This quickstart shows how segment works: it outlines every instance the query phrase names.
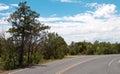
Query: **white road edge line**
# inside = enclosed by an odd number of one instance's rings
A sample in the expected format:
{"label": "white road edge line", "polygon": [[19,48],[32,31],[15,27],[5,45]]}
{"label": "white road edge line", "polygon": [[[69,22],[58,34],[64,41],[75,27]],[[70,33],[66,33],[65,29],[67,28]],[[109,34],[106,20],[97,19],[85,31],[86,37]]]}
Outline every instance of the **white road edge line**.
{"label": "white road edge line", "polygon": [[15,71],[9,73],[7,74],[12,74],[25,70],[23,69]]}
{"label": "white road edge line", "polygon": [[108,66],[112,66],[111,65],[114,61],[118,59],[119,58],[115,58],[111,60],[108,64]]}
{"label": "white road edge line", "polygon": [[120,60],[117,62],[120,63]]}

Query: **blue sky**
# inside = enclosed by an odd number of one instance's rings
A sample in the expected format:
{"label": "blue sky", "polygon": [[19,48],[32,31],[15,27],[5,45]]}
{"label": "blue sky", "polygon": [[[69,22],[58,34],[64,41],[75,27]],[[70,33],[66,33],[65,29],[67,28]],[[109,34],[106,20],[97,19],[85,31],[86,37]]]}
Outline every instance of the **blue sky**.
{"label": "blue sky", "polygon": [[1,0],[0,3],[3,3],[7,5],[14,4],[18,4],[18,3],[23,1],[27,1],[28,5],[32,7],[31,8],[41,14],[41,16],[46,17],[48,17],[54,14],[55,14],[60,17],[61,16],[69,16],[74,15],[79,13],[83,13],[89,10],[95,10],[86,6],[87,3],[93,3],[104,4],[102,3],[109,4],[115,4],[117,6],[117,10],[120,11],[120,7],[119,3],[120,5],[120,0],[40,0],[36,1],[30,0]]}
{"label": "blue sky", "polygon": [[38,1],[30,0],[0,0],[0,31],[1,33],[4,28],[5,32],[9,27],[11,27],[7,21],[4,20],[9,17],[9,14],[13,12],[17,6],[18,3],[23,1],[27,1],[27,5],[29,5],[30,6],[32,10],[34,10],[40,14],[40,18],[37,19],[41,21],[41,22],[47,25],[51,26],[50,32],[56,32],[63,37],[68,44],[72,41],[76,41],[75,42],[86,40],[87,41],[94,42],[95,40],[111,42],[120,42],[120,0],[36,0]]}

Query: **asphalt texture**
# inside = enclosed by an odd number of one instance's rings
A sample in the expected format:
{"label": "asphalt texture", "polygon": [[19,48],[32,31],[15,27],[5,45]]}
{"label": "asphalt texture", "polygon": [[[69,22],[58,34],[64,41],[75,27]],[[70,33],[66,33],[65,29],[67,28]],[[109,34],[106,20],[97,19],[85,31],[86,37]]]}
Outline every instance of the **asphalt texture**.
{"label": "asphalt texture", "polygon": [[44,64],[42,64],[35,66],[23,69],[14,71],[8,74],[120,74],[120,55],[90,55],[88,56],[80,56],[68,59],[65,59],[57,61],[51,62]]}

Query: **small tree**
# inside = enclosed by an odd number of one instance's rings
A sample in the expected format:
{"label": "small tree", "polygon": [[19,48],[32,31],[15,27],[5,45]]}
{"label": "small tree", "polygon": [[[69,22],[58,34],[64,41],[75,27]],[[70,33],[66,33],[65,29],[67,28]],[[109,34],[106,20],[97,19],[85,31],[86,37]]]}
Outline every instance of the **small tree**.
{"label": "small tree", "polygon": [[63,38],[57,34],[53,33],[49,33],[48,36],[45,41],[43,48],[44,50],[42,51],[44,51],[43,55],[44,53],[44,58],[47,59],[59,59],[63,58],[67,51],[67,45]]}

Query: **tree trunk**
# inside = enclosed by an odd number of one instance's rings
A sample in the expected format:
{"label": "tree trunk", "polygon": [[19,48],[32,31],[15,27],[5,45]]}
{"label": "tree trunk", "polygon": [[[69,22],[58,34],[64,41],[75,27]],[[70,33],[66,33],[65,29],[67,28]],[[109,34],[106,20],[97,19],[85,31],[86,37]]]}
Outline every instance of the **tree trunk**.
{"label": "tree trunk", "polygon": [[22,39],[20,49],[19,54],[20,52],[19,57],[19,66],[22,67],[23,66],[23,62],[24,52],[24,29],[23,27],[23,32],[21,37]]}

